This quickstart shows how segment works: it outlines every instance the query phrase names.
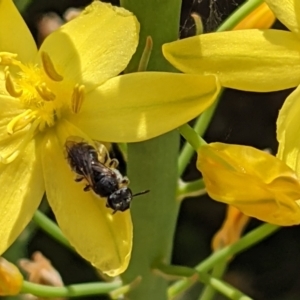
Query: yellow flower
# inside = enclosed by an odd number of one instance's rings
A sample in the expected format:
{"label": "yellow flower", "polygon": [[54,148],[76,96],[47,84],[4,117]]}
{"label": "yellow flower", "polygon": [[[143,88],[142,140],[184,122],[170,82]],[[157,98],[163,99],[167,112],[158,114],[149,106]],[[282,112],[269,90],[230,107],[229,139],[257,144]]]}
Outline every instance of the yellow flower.
{"label": "yellow flower", "polygon": [[22,286],[23,281],[23,277],[18,268],[13,264],[4,259],[4,258],[0,257],[0,295],[3,296],[11,295],[15,295],[19,294],[20,291]]}
{"label": "yellow flower", "polygon": [[252,29],[213,33],[201,35],[170,43],[164,45],[163,50],[165,57],[177,68],[186,73],[217,74],[223,86],[243,90],[261,92],[274,91],[294,87],[300,83],[300,24],[299,26],[300,12],[297,0],[266,0],[266,2],[279,20],[293,32],[269,29],[265,30]]}
{"label": "yellow flower", "polygon": [[[212,247],[214,251],[218,250],[239,240],[240,237],[250,218],[242,213],[241,211],[234,207],[229,205],[227,208],[226,216],[224,221],[221,227],[218,231],[214,236],[212,242]],[[263,3],[259,6],[236,26],[232,29],[234,30],[251,29],[255,28],[260,29],[266,29],[272,26],[275,20],[275,16],[266,3]]]}
{"label": "yellow flower", "polygon": [[[200,74],[217,74],[223,86],[243,90],[261,92],[275,91],[300,85],[300,8],[298,0],[264,0],[268,5],[275,15],[291,32],[279,30],[242,30],[207,34],[198,36],[164,45],[163,49],[165,57],[176,67],[185,73]],[[277,123],[277,138],[279,142],[279,148],[277,156],[281,159],[300,176],[300,141],[299,137],[300,91],[298,87],[286,100],[280,112]]]}
{"label": "yellow flower", "polygon": [[230,145],[219,143],[213,143],[199,148],[198,153],[197,167],[202,173],[206,188],[209,195],[215,200],[234,206],[246,215],[274,224],[285,226],[300,224],[300,183],[299,179],[292,169],[291,169],[280,160],[267,153],[248,146]]}
{"label": "yellow flower", "polygon": [[64,144],[69,135],[109,142],[136,142],[157,136],[175,128],[198,115],[213,102],[219,90],[215,76],[188,75],[153,72],[146,72],[117,76],[124,70],[136,49],[138,43],[139,25],[135,17],[129,11],[100,2],[94,2],[78,17],[48,36],[38,51],[30,33],[11,0],[1,0],[0,5],[0,100],[1,105],[0,118],[0,188],[0,253],[6,250],[30,221],[46,189],[47,196],[60,227],[70,242],[82,256],[105,273],[114,276],[124,271],[129,262],[132,245],[132,223],[129,211],[112,215],[111,211],[105,207],[105,201],[99,200],[90,192],[83,192],[83,187],[74,181],[74,177],[64,157]]}

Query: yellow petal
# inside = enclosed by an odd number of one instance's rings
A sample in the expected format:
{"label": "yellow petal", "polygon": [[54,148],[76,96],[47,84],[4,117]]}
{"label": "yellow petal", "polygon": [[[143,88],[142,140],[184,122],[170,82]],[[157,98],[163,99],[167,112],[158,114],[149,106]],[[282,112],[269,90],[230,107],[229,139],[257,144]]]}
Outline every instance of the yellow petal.
{"label": "yellow petal", "polygon": [[139,31],[139,23],[133,14],[122,8],[115,7],[99,1],[95,1],[79,16],[66,24],[46,38],[39,51],[46,51],[50,56],[58,73],[76,83],[78,82],[86,85],[86,90],[88,90],[112,77],[117,75],[125,69],[137,47]]}
{"label": "yellow petal", "polygon": [[23,140],[25,136],[27,129],[17,132],[10,136],[7,131],[7,126],[12,119],[13,118],[25,111],[20,107],[20,102],[14,98],[4,95],[0,95],[0,104],[1,108],[0,113],[0,156],[5,157],[9,156],[12,153],[17,149]]}
{"label": "yellow petal", "polygon": [[232,29],[234,30],[249,29],[266,29],[270,28],[275,21],[275,16],[266,3],[263,3],[259,6],[253,11],[237,25]]}
{"label": "yellow petal", "polygon": [[300,2],[297,0],[265,0],[265,1],[276,16],[289,30],[299,35],[300,33]]}
{"label": "yellow petal", "polygon": [[242,90],[262,92],[273,91],[294,87],[300,83],[300,42],[293,33],[276,30],[242,30],[217,33],[205,34],[178,41],[163,45],[163,53],[167,60],[180,70],[186,73],[217,74],[223,86]]}
{"label": "yellow petal", "polygon": [[285,101],[280,111],[277,121],[277,139],[279,143],[279,147],[277,156],[282,160],[296,172],[299,177],[300,175],[300,158],[299,154],[300,144],[299,134],[300,130],[300,124],[299,120],[300,112],[300,86],[298,86],[297,89],[290,94]]}
{"label": "yellow petal", "polygon": [[28,62],[33,61],[37,53],[37,49],[33,38],[23,19],[18,11],[14,5],[12,0],[0,0],[0,29],[1,27],[0,36],[0,51],[14,53],[18,54],[18,58],[23,62]]}
{"label": "yellow petal", "polygon": [[[45,138],[45,145],[43,153],[43,167],[48,200],[54,212],[59,225],[65,235],[78,252],[82,256],[103,272],[111,276],[116,276],[125,271],[128,265],[130,257],[132,245],[132,224],[129,210],[122,213],[118,212],[112,216],[112,210],[105,207],[106,201],[95,196],[91,191],[87,192],[82,191],[85,185],[81,183],[75,182],[75,175],[71,170],[63,154],[64,151],[63,146],[64,141],[57,138],[52,131]],[[71,128],[59,128],[59,135],[61,139],[64,135]],[[69,133],[71,135],[78,135],[77,131]]]}
{"label": "yellow petal", "polygon": [[0,224],[0,253],[3,253],[14,241],[30,221],[42,198],[44,191],[44,186],[40,159],[36,145],[36,141],[32,140],[27,146],[20,156],[8,165],[0,164],[0,200],[0,209],[1,213]]}
{"label": "yellow petal", "polygon": [[213,103],[219,92],[220,88],[215,76],[188,75],[171,73],[145,72],[134,73],[113,78],[87,95],[81,111],[78,115],[71,116],[70,120],[93,138],[103,141],[126,142],[136,142],[152,138],[172,130],[196,117]]}
{"label": "yellow petal", "polygon": [[18,268],[13,264],[9,262],[2,257],[0,257],[0,295],[3,296],[11,295],[15,295],[19,294],[20,290],[21,290],[23,281],[23,277]]}
{"label": "yellow petal", "polygon": [[234,145],[228,145],[220,143],[214,143],[201,147],[198,151],[198,156],[197,167],[202,173],[208,194],[215,200],[226,203],[235,207],[245,214],[259,219],[266,222],[286,226],[300,224],[300,183],[298,178],[294,172],[280,160],[267,153],[251,147]]}

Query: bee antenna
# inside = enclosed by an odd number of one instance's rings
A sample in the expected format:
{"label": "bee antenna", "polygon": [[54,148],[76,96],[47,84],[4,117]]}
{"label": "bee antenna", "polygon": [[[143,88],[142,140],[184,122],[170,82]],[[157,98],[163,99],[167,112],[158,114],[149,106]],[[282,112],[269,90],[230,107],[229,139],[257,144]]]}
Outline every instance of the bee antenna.
{"label": "bee antenna", "polygon": [[147,190],[140,192],[132,195],[132,197],[134,197],[145,194],[150,192],[150,190]]}

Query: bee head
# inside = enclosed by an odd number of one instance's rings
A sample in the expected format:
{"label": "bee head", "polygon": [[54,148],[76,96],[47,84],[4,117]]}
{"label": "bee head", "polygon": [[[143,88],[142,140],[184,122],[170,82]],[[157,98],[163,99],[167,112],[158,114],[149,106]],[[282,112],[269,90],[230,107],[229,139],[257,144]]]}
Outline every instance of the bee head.
{"label": "bee head", "polygon": [[127,187],[123,188],[119,189],[110,195],[107,199],[107,207],[109,207],[113,209],[113,214],[117,212],[117,211],[121,211],[123,212],[131,207],[130,206],[133,197],[148,193],[149,191],[150,190],[143,191],[133,195],[131,189]]}
{"label": "bee head", "polygon": [[115,211],[112,213],[116,213],[118,211],[122,211],[122,212],[128,209],[129,209],[132,198],[133,197],[131,189],[127,187],[126,187],[119,189],[111,194],[107,199],[107,206],[113,209]]}

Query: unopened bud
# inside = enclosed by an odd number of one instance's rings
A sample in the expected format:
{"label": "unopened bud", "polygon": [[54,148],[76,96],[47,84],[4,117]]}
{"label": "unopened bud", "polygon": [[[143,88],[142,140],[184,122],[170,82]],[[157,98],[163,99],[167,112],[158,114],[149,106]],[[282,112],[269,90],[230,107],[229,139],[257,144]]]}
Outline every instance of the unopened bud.
{"label": "unopened bud", "polygon": [[22,286],[23,281],[23,277],[18,268],[13,264],[9,262],[5,259],[1,257],[0,258],[0,295],[3,296],[11,295],[15,295],[19,294],[20,291]]}

